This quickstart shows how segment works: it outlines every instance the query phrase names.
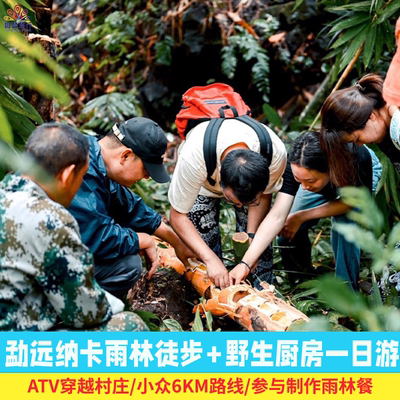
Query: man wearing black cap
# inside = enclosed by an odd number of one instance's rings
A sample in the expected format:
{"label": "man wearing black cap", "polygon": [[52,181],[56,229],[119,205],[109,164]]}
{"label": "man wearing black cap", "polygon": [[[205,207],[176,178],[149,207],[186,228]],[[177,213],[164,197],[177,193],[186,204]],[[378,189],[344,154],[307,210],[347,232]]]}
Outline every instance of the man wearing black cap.
{"label": "man wearing black cap", "polygon": [[119,125],[115,124],[110,132],[100,140],[90,136],[90,158],[89,167],[82,184],[69,209],[78,222],[83,241],[94,255],[96,280],[103,288],[120,298],[124,296],[140,276],[142,267],[139,253],[144,254],[147,260],[148,278],[154,273],[158,263],[155,245],[150,235],[154,234],[172,245],[181,261],[187,264],[187,258],[194,256],[173,231],[161,220],[161,216],[145,204],[142,199],[127,189],[135,183],[150,176],[159,183],[168,182],[170,178],[162,163],[167,144],[164,132],[154,121],[141,117],[135,117]]}

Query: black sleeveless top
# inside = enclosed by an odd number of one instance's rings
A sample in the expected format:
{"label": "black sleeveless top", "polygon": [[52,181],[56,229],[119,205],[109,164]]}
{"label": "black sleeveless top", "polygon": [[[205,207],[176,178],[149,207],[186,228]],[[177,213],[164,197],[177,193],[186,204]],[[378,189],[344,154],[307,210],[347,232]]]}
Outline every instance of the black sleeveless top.
{"label": "black sleeveless top", "polygon": [[[352,154],[355,159],[356,177],[356,186],[360,187],[365,186],[372,192],[372,159],[369,150],[364,146],[357,146],[353,143],[349,143],[350,150],[350,154]],[[292,171],[290,163],[288,161],[283,177],[283,184],[280,192],[295,196],[298,190],[300,183],[295,180]],[[318,193],[329,199],[335,199],[337,196],[337,187],[330,182]]]}

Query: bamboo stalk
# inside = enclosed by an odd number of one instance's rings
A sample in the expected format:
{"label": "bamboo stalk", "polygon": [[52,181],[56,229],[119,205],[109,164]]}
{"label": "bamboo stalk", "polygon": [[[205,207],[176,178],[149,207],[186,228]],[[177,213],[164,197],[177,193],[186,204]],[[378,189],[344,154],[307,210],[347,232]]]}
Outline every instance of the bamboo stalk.
{"label": "bamboo stalk", "polygon": [[[364,42],[358,49],[350,63],[346,68],[335,86],[332,90],[330,94],[331,94],[338,90],[341,85],[348,75],[359,57],[362,51],[364,44]],[[314,127],[319,119],[321,115],[321,109],[318,114],[309,128],[310,132]]]}
{"label": "bamboo stalk", "polygon": [[275,287],[264,282],[260,283],[264,290],[259,291],[247,284],[233,285],[221,290],[214,285],[207,275],[207,267],[201,261],[189,259],[190,268],[186,269],[177,257],[172,247],[166,243],[154,238],[158,250],[160,265],[174,269],[188,280],[200,295],[205,298],[204,302],[194,307],[194,313],[198,308],[202,312],[210,311],[215,316],[227,315],[249,331],[286,331],[294,323],[301,321],[305,322],[309,321],[308,317],[286,302],[275,296]]}
{"label": "bamboo stalk", "polygon": [[247,233],[243,232],[238,232],[234,234],[233,233],[232,239],[234,252],[235,262],[237,264],[241,261],[244,255],[248,249],[250,244],[249,237]]}

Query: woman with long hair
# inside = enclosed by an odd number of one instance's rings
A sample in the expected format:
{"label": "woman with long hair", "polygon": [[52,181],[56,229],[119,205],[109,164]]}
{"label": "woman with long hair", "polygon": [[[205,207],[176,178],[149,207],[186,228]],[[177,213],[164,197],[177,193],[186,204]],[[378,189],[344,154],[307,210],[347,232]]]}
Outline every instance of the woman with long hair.
{"label": "woman with long hair", "polygon": [[330,178],[335,185],[342,186],[355,184],[355,169],[353,164],[348,162],[351,157],[347,144],[350,142],[359,145],[375,143],[380,149],[391,161],[399,173],[400,171],[400,110],[396,105],[387,103],[382,96],[383,86],[383,79],[377,74],[368,74],[362,78],[354,85],[348,88],[337,91],[328,96],[324,103],[321,111],[322,115],[322,126],[320,139],[321,147],[325,152],[328,158]]}
{"label": "woman with long hair", "polygon": [[[338,195],[337,190],[340,186],[334,184],[330,179],[329,162],[324,152],[320,146],[320,134],[316,132],[306,132],[295,140],[289,152],[288,163],[284,175],[284,182],[280,192],[295,196],[291,210],[278,241],[282,257],[282,261],[285,267],[301,269],[311,267],[311,245],[308,235],[308,229],[317,224],[320,218],[331,217],[334,224],[338,222],[350,223],[345,214],[352,209],[342,202]],[[358,246],[349,242],[340,234],[332,229],[331,236],[331,242],[335,259],[336,269],[336,275],[350,283],[354,290],[358,290],[358,283],[360,263],[360,250]],[[351,164],[354,169],[355,185],[368,187],[371,192],[375,192],[382,170],[380,163],[373,151],[364,146],[358,147],[351,144],[346,144],[351,158],[346,160],[346,164]]]}

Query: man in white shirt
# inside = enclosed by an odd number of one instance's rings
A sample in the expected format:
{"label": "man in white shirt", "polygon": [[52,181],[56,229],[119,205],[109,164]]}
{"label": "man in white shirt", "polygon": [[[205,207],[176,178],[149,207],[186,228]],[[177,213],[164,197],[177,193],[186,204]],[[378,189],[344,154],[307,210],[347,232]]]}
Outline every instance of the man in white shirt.
{"label": "man in white shirt", "polygon": [[224,288],[238,281],[248,274],[249,270],[253,270],[257,266],[254,275],[257,288],[259,280],[272,281],[272,247],[270,243],[259,259],[248,265],[245,261],[234,268],[229,275],[221,260],[221,253],[219,231],[219,203],[222,198],[235,206],[237,221],[237,229],[254,235],[270,208],[272,193],[279,191],[283,181],[282,176],[286,166],[286,150],[284,144],[272,130],[265,126],[272,142],[272,159],[270,165],[260,153],[260,142],[256,133],[250,126],[238,120],[226,119],[221,126],[218,133],[216,152],[216,168],[211,177],[216,183],[212,186],[207,180],[207,171],[203,148],[204,136],[209,122],[202,122],[190,131],[181,146],[178,160],[169,191],[169,200],[171,204],[170,222],[176,232],[181,238],[207,266],[208,274],[217,286]]}

